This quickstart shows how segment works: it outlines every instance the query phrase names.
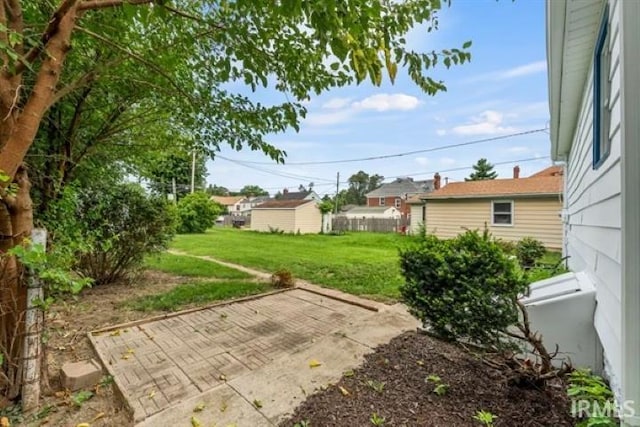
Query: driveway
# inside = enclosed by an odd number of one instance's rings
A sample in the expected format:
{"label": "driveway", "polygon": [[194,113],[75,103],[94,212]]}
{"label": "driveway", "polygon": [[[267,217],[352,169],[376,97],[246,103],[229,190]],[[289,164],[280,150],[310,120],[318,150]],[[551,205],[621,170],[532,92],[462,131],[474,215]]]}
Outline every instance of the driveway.
{"label": "driveway", "polygon": [[389,306],[306,284],[290,290],[278,292],[119,326],[90,334],[90,338],[104,366],[114,378],[115,384],[132,412],[134,423],[140,426],[176,426],[209,425],[264,426],[275,425],[294,409],[307,395],[338,380],[345,371],[359,365],[364,355],[380,344],[407,330],[414,329],[418,324],[400,304]]}

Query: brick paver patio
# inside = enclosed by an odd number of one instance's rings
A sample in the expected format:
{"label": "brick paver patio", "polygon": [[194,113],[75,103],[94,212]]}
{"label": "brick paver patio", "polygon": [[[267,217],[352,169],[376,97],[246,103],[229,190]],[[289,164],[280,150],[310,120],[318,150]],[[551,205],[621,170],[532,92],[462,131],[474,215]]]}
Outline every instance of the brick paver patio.
{"label": "brick paver patio", "polygon": [[91,339],[96,350],[133,412],[134,422],[139,422],[178,403],[195,397],[218,386],[261,369],[272,362],[286,357],[312,345],[324,337],[365,322],[379,313],[323,295],[298,288],[253,299],[218,306],[162,319],[92,334]]}

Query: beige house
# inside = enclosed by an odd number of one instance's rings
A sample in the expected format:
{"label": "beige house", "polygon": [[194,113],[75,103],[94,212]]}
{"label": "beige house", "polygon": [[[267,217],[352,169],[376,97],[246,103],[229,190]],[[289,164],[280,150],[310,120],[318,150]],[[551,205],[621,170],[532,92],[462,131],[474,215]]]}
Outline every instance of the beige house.
{"label": "beige house", "polygon": [[233,216],[242,215],[241,208],[241,202],[246,197],[242,196],[211,196],[209,199],[225,207],[228,214]]}
{"label": "beige house", "polygon": [[275,229],[289,233],[320,233],[322,226],[322,215],[315,200],[273,200],[260,204],[252,209],[251,229],[256,231],[267,232]]}
{"label": "beige house", "polygon": [[563,231],[561,214],[562,210],[562,168],[553,166],[527,178],[519,178],[519,168],[514,170],[514,178],[451,183],[437,190],[411,199],[412,210],[412,231],[419,229],[421,221],[428,233],[432,233],[441,238],[452,238],[468,229],[482,229],[486,226],[495,238],[515,242],[527,236],[541,240],[548,249],[562,250]]}

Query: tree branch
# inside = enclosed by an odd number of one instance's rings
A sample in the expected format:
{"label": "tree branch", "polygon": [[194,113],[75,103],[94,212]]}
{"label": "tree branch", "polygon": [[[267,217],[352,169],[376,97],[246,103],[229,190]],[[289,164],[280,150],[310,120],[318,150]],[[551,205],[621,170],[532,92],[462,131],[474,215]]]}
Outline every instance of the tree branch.
{"label": "tree branch", "polygon": [[25,70],[27,66],[35,61],[45,49],[48,43],[54,35],[58,32],[61,21],[72,8],[74,8],[78,0],[64,0],[60,6],[56,11],[41,36],[40,42],[26,53],[20,62],[16,64],[15,69],[11,72],[7,69],[4,70],[3,74],[9,77],[20,75]]}
{"label": "tree branch", "polygon": [[79,11],[89,10],[93,10],[116,7],[121,6],[125,4],[133,5],[148,4],[153,3],[157,0],[86,0],[81,3],[78,7]]}
{"label": "tree branch", "polygon": [[137,54],[123,47],[109,39],[101,35],[82,27],[78,26],[76,28],[80,31],[95,38],[124,53],[133,59],[139,62],[166,79],[177,91],[190,101],[192,105],[194,102],[190,95],[183,91],[183,89],[174,81],[170,75],[157,65],[149,61]]}

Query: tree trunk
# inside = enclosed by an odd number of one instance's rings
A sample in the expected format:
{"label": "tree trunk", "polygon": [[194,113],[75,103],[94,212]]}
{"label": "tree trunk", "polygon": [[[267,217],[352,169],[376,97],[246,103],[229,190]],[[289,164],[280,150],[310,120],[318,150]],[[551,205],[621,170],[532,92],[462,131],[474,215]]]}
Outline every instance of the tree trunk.
{"label": "tree trunk", "polygon": [[[24,314],[26,307],[26,288],[21,282],[22,267],[14,257],[3,256],[2,261],[2,276],[0,280],[0,349],[3,353],[5,366],[5,394],[11,399],[16,398],[20,391],[22,367],[22,342],[24,334]],[[17,193],[12,196],[6,196],[0,203],[0,249],[3,253],[15,246],[23,244],[25,239],[30,236],[33,226],[33,215],[31,198],[29,194],[30,184],[26,168],[21,165],[15,176],[14,183],[18,185]]]}

